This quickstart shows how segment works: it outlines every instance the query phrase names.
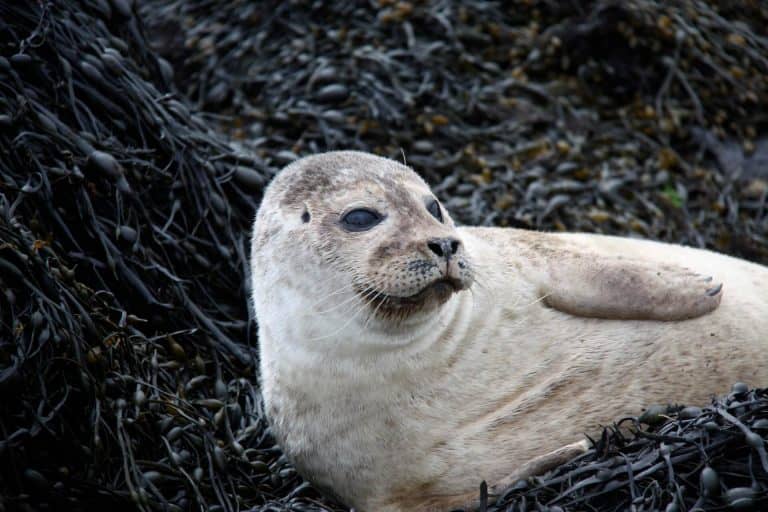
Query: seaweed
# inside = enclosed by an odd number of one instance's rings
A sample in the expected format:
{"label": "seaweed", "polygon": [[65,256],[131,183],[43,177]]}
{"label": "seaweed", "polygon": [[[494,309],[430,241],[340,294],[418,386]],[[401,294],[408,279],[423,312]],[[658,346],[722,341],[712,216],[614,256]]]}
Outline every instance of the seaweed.
{"label": "seaweed", "polygon": [[235,510],[244,499],[264,503],[279,493],[284,462],[264,431],[256,382],[255,330],[245,299],[249,227],[261,190],[273,171],[245,148],[232,146],[174,90],[168,77],[173,68],[149,49],[139,17],[130,2],[42,2],[31,4],[4,3],[0,8],[0,43],[6,56],[0,57],[0,105],[3,113],[0,137],[0,355],[0,506],[12,509],[43,505],[72,510],[97,504],[141,509],[180,510],[194,506],[208,509]]}
{"label": "seaweed", "polygon": [[[135,510],[344,510],[303,481],[273,442],[260,407],[255,323],[248,305],[248,231],[263,188],[278,169],[299,156],[329,149],[354,148],[404,159],[425,176],[451,212],[464,223],[642,236],[717,249],[767,264],[767,201],[768,9],[762,2],[692,1],[477,2],[271,2],[180,0],[63,0],[0,3],[0,486],[0,510],[117,508]],[[765,391],[738,389],[709,408],[673,410],[662,424],[640,428],[650,417],[624,420],[607,429],[586,455],[556,471],[484,500],[486,510],[558,510],[760,507],[765,501],[765,422]]]}
{"label": "seaweed", "polygon": [[360,149],[403,160],[425,176],[455,218],[466,224],[632,235],[714,249],[764,263],[768,262],[766,199],[768,192],[766,117],[768,101],[768,6],[757,1],[644,0],[618,1],[413,2],[389,0],[366,2],[252,2],[237,0],[213,8],[205,1],[153,0],[144,7],[156,50],[177,63],[175,78],[181,89],[201,108],[227,114],[221,125],[234,139],[251,141],[263,160],[279,167],[297,156],[332,149]]}
{"label": "seaweed", "polygon": [[768,432],[768,391],[764,389],[750,390],[744,383],[736,383],[729,395],[714,399],[709,406],[702,408],[695,406],[651,406],[639,417],[625,418],[606,429],[585,454],[545,475],[518,482],[488,507],[486,511],[589,510],[609,511],[632,510],[640,511],[661,510],[668,512],[690,510],[762,510],[768,503],[768,458],[765,439]]}

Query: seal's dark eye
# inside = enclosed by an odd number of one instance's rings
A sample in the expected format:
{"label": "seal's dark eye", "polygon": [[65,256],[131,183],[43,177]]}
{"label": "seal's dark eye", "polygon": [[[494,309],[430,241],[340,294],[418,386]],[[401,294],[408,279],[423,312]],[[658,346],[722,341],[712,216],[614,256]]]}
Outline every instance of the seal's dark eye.
{"label": "seal's dark eye", "polygon": [[351,210],[342,217],[341,222],[342,227],[348,231],[356,232],[369,230],[381,221],[383,218],[380,214],[372,210],[362,208]]}
{"label": "seal's dark eye", "polygon": [[443,224],[444,221],[440,205],[437,201],[433,199],[428,205],[427,208],[431,215]]}

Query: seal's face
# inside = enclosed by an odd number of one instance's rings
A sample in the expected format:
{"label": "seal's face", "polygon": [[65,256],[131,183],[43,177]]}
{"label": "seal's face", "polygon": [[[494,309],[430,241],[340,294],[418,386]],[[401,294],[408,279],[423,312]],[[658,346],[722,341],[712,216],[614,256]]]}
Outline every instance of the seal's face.
{"label": "seal's face", "polygon": [[[290,165],[277,176],[267,191],[257,219],[254,237],[254,255],[271,245],[279,247],[282,258],[318,277],[318,282],[305,284],[314,288],[321,309],[338,307],[348,315],[354,310],[341,307],[344,303],[355,304],[362,320],[370,317],[398,321],[435,310],[457,292],[468,288],[473,281],[471,264],[452,220],[420,177],[409,168],[394,161],[358,152],[334,152],[304,158]],[[268,212],[280,212],[280,218],[262,219]]]}

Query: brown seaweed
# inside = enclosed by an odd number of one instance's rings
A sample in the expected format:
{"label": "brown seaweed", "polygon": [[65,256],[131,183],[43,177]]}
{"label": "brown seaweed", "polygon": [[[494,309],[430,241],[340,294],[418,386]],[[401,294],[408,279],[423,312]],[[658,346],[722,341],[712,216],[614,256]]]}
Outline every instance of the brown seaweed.
{"label": "brown seaweed", "polygon": [[[277,169],[301,155],[329,149],[354,148],[404,159],[425,176],[454,215],[465,223],[643,236],[716,249],[768,264],[768,194],[766,112],[768,105],[768,8],[762,3],[688,0],[464,2],[250,2],[87,0],[0,3],[0,482],[0,509],[253,510],[344,510],[303,481],[274,444],[261,412],[257,377],[255,325],[247,304],[248,230],[263,187]],[[586,455],[554,472],[482,500],[487,510],[666,510],[763,508],[766,500],[766,393],[740,387],[708,408],[656,409],[609,427]]]}

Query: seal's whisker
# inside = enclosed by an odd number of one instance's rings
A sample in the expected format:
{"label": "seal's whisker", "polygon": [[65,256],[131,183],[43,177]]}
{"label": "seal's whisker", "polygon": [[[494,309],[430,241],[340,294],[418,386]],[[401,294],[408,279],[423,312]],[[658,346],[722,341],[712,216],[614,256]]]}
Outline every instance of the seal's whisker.
{"label": "seal's whisker", "polygon": [[530,307],[544,300],[552,294],[550,293],[546,293],[544,294],[533,301],[521,307],[524,308],[522,309]]}
{"label": "seal's whisker", "polygon": [[481,274],[476,273],[472,276],[473,278],[473,284],[477,284],[480,288],[482,288],[486,290],[490,290],[491,288],[486,282],[485,278],[486,277]]}
{"label": "seal's whisker", "polygon": [[[337,283],[339,279],[338,275],[335,273],[329,276],[324,279],[318,280],[315,284],[316,289],[321,289],[332,283]],[[332,264],[332,262],[325,262],[328,264]],[[334,290],[337,288],[334,286]]]}
{"label": "seal's whisker", "polygon": [[[370,313],[365,323],[364,322],[363,331],[369,325],[370,320],[376,317],[377,313],[382,305],[386,302],[386,298],[377,294],[373,296],[371,303],[375,302],[378,298],[379,302],[374,309],[372,313]],[[376,288],[380,288],[380,284],[377,284]]]}
{"label": "seal's whisker", "polygon": [[522,300],[522,294],[517,293],[515,298],[513,302],[510,304],[509,308],[512,309],[518,309]]}
{"label": "seal's whisker", "polygon": [[[383,299],[379,301],[379,302],[374,309],[372,313],[369,314],[363,326],[363,332],[366,329],[370,321],[376,316],[379,309],[384,303],[387,300]],[[374,299],[375,301],[375,296]]]}
{"label": "seal's whisker", "polygon": [[474,289],[470,288],[469,290],[471,298],[471,307],[473,312],[475,311],[475,307],[476,307],[479,301],[478,302],[477,296]]}
{"label": "seal's whisker", "polygon": [[362,307],[357,309],[343,325],[336,330],[328,334],[312,338],[306,341],[312,342],[332,337],[344,330],[348,326],[349,326],[354,319],[357,315],[362,309]]}
{"label": "seal's whisker", "polygon": [[[342,313],[342,317],[348,314],[357,308],[360,309],[366,305],[366,301],[371,297],[376,295],[378,292],[373,288],[369,287],[365,287],[361,292],[355,292],[351,298],[351,300],[357,300],[353,304]],[[345,301],[346,303],[351,302],[349,301]]]}
{"label": "seal's whisker", "polygon": [[[479,269],[479,268],[474,270],[473,277],[473,284],[475,284],[486,292],[489,293],[492,299],[496,300],[496,293],[493,286],[491,286],[488,281],[490,281],[482,271],[484,269]],[[473,286],[468,289],[472,290]]]}
{"label": "seal's whisker", "polygon": [[[352,273],[352,279],[347,283],[325,295],[313,303],[310,307],[314,309],[333,296],[353,291],[356,286],[363,288],[364,278],[356,269],[346,268],[343,271]],[[338,275],[335,274],[316,284],[317,288],[322,288],[331,283],[339,281]],[[319,314],[327,313],[346,303],[352,299],[349,299],[324,311],[316,312]],[[332,264],[336,258],[326,259],[326,263]]]}
{"label": "seal's whisker", "polygon": [[[341,332],[353,322],[359,313],[365,309],[367,305],[365,299],[361,299],[359,303],[351,307],[347,312],[347,313],[353,309],[357,306],[359,306],[344,324],[340,328],[333,332],[325,335],[309,339],[310,342],[316,341],[327,338],[332,337]],[[378,293],[375,289],[371,289],[365,294],[367,295],[371,293]]]}
{"label": "seal's whisker", "polygon": [[[339,291],[338,285],[335,283],[338,283],[339,279],[338,275],[332,275],[326,279],[315,283],[316,288],[319,289],[326,287],[328,285],[333,283],[333,288],[334,292]],[[342,285],[342,289],[354,285],[350,282]]]}
{"label": "seal's whisker", "polygon": [[[323,302],[336,295],[349,292],[354,290],[352,283],[343,287],[342,289],[336,290],[327,295],[320,300],[312,304],[311,308],[314,309],[322,304]],[[323,310],[319,311],[314,311],[315,314],[326,314],[339,308],[352,301],[357,298],[356,294],[352,293],[352,295],[338,303]]]}
{"label": "seal's whisker", "polygon": [[334,290],[328,293],[320,298],[312,304],[313,308],[321,305],[325,301],[334,296],[345,293],[353,288],[352,284],[347,284],[340,288]]}

